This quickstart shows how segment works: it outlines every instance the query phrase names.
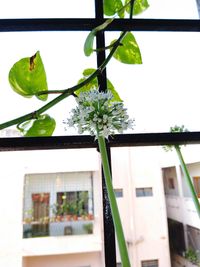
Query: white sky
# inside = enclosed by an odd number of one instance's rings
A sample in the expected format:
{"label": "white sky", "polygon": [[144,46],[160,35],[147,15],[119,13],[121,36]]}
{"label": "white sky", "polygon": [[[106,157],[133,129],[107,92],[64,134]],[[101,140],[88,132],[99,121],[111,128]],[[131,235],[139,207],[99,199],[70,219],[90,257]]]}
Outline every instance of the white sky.
{"label": "white sky", "polygon": [[[170,126],[183,124],[190,130],[199,130],[199,83],[200,55],[199,51],[200,43],[200,33],[173,33],[151,32],[135,32],[134,34],[141,50],[143,61],[143,65],[124,65],[113,59],[108,66],[108,77],[124,100],[130,114],[136,121],[135,132],[150,132],[169,131]],[[39,49],[45,66],[48,80],[49,89],[63,89],[76,84],[85,68],[96,67],[95,56],[86,58],[83,53],[83,46],[87,33],[53,32],[22,32],[20,33],[0,33],[0,57],[1,61],[0,68],[0,122],[12,119],[25,113],[33,111],[41,106],[43,102],[32,99],[26,99],[12,92],[7,79],[10,68],[19,59],[32,55]],[[7,0],[0,10],[0,18],[27,17],[74,17],[93,17],[93,10],[94,4],[92,0],[71,0],[70,5],[66,5],[66,0],[55,1],[51,0],[37,0],[33,1],[21,0],[17,1]],[[163,18],[198,18],[196,0],[149,0],[150,6],[149,10],[143,13],[142,17]],[[63,127],[62,120],[67,117],[74,102],[67,99],[61,104],[48,112],[59,121],[55,135],[63,134]],[[118,37],[120,33],[107,33],[106,38],[107,42]]]}

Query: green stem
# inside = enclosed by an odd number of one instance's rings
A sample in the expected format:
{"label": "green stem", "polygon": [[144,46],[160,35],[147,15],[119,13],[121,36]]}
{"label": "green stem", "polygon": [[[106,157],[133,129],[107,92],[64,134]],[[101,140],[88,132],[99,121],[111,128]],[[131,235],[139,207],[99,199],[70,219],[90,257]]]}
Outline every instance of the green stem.
{"label": "green stem", "polygon": [[197,213],[198,213],[200,219],[200,204],[196,193],[188,171],[187,167],[185,163],[179,146],[177,145],[176,145],[174,146],[179,158],[182,170],[186,181],[190,190],[194,204],[196,208]]}
{"label": "green stem", "polygon": [[[105,60],[100,67],[85,80],[83,82],[72,87],[67,89],[55,91],[58,93],[62,93],[61,94],[45,105],[39,109],[35,111],[22,116],[6,122],[0,124],[0,130],[14,125],[19,124],[25,121],[30,120],[35,118],[61,101],[71,95],[75,93],[74,92],[82,87],[87,84],[98,76],[105,68],[120,44],[122,39],[123,39],[127,32],[125,30],[120,36],[113,46],[113,47],[109,54]],[[51,93],[51,91],[44,91],[38,94],[39,95],[44,94]]]}
{"label": "green stem", "polygon": [[124,267],[131,267],[128,254],[126,243],[124,236],[122,225],[119,212],[115,195],[112,184],[111,174],[108,159],[105,141],[105,138],[101,136],[98,136],[98,142],[101,155],[101,157],[103,168],[108,194],[114,224],[120,253],[122,265]]}

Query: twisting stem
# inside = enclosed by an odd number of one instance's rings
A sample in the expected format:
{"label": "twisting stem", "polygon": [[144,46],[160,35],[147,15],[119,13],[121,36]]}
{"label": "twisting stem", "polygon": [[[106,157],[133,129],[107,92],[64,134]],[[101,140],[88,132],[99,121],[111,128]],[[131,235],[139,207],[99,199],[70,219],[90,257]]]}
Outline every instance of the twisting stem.
{"label": "twisting stem", "polygon": [[196,208],[197,213],[198,213],[200,219],[200,204],[197,196],[192,182],[187,167],[185,163],[179,146],[177,145],[176,145],[174,146],[177,153],[178,157],[180,161],[181,167],[186,181],[191,193],[194,204]]}
{"label": "twisting stem", "polygon": [[130,20],[132,18],[133,14],[133,9],[135,0],[131,0],[130,3]]}
{"label": "twisting stem", "polygon": [[[105,68],[123,39],[126,34],[125,30],[120,36],[113,46],[113,47],[109,54],[105,60],[97,70],[88,77],[85,81],[70,88],[58,91],[56,92],[62,94],[60,95],[39,109],[35,111],[22,116],[4,123],[0,124],[0,130],[23,122],[35,118],[35,114],[37,114],[37,116],[41,114],[52,107],[57,104],[64,99],[73,94],[74,94],[74,92],[90,82],[91,81],[96,78],[98,74],[102,72]],[[38,94],[38,95],[51,93],[50,92],[52,91],[44,91]]]}
{"label": "twisting stem", "polygon": [[106,186],[108,193],[109,200],[111,208],[112,215],[115,228],[116,235],[117,237],[120,254],[121,257],[122,267],[131,267],[128,254],[126,243],[124,236],[122,225],[118,208],[115,195],[112,184],[111,175],[108,159],[106,148],[105,139],[103,136],[98,136],[98,140],[99,148],[101,155],[101,157],[103,168],[105,178]]}

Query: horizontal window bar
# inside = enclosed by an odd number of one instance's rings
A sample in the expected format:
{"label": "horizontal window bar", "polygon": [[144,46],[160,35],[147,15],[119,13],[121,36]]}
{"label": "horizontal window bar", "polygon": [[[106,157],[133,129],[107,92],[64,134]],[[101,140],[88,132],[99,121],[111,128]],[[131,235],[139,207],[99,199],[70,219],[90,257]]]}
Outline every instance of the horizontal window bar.
{"label": "horizontal window bar", "polygon": [[[29,137],[21,138],[23,137],[7,138],[0,138],[0,151],[30,150],[56,149],[86,148],[93,148],[97,147],[97,143],[93,136],[80,135],[82,136],[66,136],[44,137]],[[182,133],[162,133],[128,134],[121,134],[110,137],[108,142],[110,147],[115,147],[138,146],[152,146],[182,144],[200,144],[200,132],[184,132]]]}
{"label": "horizontal window bar", "polygon": [[[59,18],[57,19],[0,19],[0,32],[4,32],[27,31],[89,31],[95,27],[103,23],[106,20],[94,19],[65,19]],[[186,20],[178,19],[174,20],[166,19],[116,19],[108,26],[107,30],[112,31],[123,31],[125,30],[130,31],[132,30],[137,31],[179,31],[196,32],[200,31],[200,20]]]}

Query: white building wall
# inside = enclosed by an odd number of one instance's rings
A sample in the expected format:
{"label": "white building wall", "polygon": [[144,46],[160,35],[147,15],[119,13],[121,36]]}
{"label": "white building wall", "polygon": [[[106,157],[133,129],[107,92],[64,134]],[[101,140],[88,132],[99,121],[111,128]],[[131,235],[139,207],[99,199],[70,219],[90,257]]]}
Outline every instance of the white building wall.
{"label": "white building wall", "polygon": [[[163,185],[161,169],[159,163],[159,153],[160,149],[151,147],[147,148],[120,148],[112,149],[112,165],[114,188],[123,188],[124,193],[124,197],[118,199],[119,206],[123,224],[126,230],[125,231],[126,239],[129,244],[129,253],[130,253],[133,266],[140,266],[142,260],[158,259],[161,267],[170,267],[170,261],[168,237],[168,233],[165,201]],[[135,188],[152,187],[153,191],[153,197],[136,197]],[[125,172],[124,171],[124,165],[126,165]]]}
{"label": "white building wall", "polygon": [[[81,254],[93,253],[94,255],[101,254],[101,260],[98,267],[103,267],[102,225],[101,190],[101,180],[98,173],[99,167],[99,156],[96,150],[91,150],[86,150],[33,151],[15,152],[7,152],[0,154],[0,158],[2,165],[0,178],[3,185],[0,190],[2,199],[6,199],[6,206],[4,201],[1,201],[0,205],[2,212],[5,216],[1,224],[0,237],[1,252],[0,262],[0,266],[9,267],[13,267],[13,262],[15,267],[22,267],[22,259],[24,256],[24,267],[29,266],[35,262],[41,261],[42,263],[45,255],[61,255],[74,252]],[[124,197],[118,199],[118,202],[130,255],[133,266],[140,266],[141,260],[158,259],[161,267],[170,267],[168,244],[166,219],[164,198],[161,173],[156,157],[156,151],[152,148],[114,148],[112,151],[112,167],[114,188],[122,188]],[[78,244],[79,236],[72,236],[67,239],[64,237],[30,238],[22,240],[22,223],[24,175],[28,173],[51,173],[72,172],[75,171],[92,171],[96,173],[93,180],[94,184],[95,210],[95,221],[96,227],[95,234],[89,237],[85,236],[80,237],[82,241]],[[153,197],[136,198],[135,187],[153,187]],[[9,162],[12,162],[12,167],[9,168]],[[94,263],[91,267],[97,267]],[[54,159],[58,159],[55,164]]]}
{"label": "white building wall", "polygon": [[[23,267],[59,267],[101,267],[100,263],[102,260],[102,256],[100,253],[96,252],[97,253],[88,253],[76,254],[76,257],[74,254],[62,255],[51,256],[33,257],[25,257],[23,263],[24,263]],[[76,258],[76,261],[74,261],[74,258]]]}
{"label": "white building wall", "polygon": [[[23,256],[54,254],[72,253],[73,249],[78,253],[82,252],[87,253],[89,252],[98,253],[102,252],[102,219],[101,196],[101,180],[99,174],[97,175],[99,168],[99,159],[98,154],[95,149],[85,149],[83,150],[60,150],[36,151],[6,152],[0,153],[1,170],[0,179],[1,183],[0,192],[1,199],[0,204],[0,210],[2,215],[0,231],[0,266],[7,267],[22,267],[22,260]],[[84,239],[81,245],[77,246],[77,239],[75,238],[67,241],[62,238],[51,238],[22,239],[23,198],[24,176],[27,173],[71,172],[74,171],[91,171],[95,173],[93,181],[94,182],[95,212],[95,221],[96,225],[94,230],[95,234],[88,238],[87,236],[81,237]],[[99,266],[104,266],[101,261]]]}

